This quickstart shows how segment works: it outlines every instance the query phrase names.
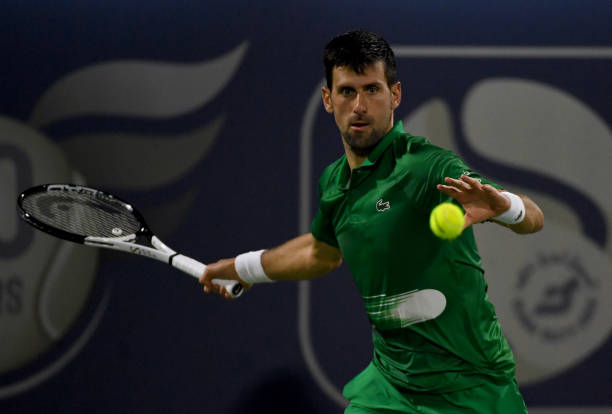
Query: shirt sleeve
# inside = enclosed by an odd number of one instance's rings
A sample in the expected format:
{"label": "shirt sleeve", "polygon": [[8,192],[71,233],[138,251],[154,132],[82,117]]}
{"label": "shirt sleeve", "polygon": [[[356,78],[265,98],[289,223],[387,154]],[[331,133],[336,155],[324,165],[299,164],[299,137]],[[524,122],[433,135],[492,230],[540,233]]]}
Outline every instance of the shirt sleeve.
{"label": "shirt sleeve", "polygon": [[484,177],[478,172],[472,169],[457,155],[451,151],[445,150],[439,155],[438,160],[435,164],[435,168],[430,175],[430,178],[434,181],[429,183],[430,187],[438,194],[438,198],[435,202],[437,204],[446,201],[452,200],[452,198],[442,193],[436,189],[436,184],[444,184],[444,178],[447,177],[458,179],[463,175],[473,178],[479,181],[483,184],[488,184],[500,190],[504,188],[502,186]]}
{"label": "shirt sleeve", "polygon": [[321,181],[319,181],[318,190],[319,207],[311,225],[311,231],[314,238],[320,241],[322,241],[332,246],[339,248],[338,242],[336,238],[332,220],[332,214],[330,206],[326,204],[322,198],[322,188]]}

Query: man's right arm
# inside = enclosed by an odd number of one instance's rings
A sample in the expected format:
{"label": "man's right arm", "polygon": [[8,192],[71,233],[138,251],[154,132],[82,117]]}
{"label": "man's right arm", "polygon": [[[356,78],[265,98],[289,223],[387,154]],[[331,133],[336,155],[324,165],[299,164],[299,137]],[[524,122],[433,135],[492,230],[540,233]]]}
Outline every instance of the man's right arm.
{"label": "man's right arm", "polygon": [[[279,246],[264,252],[261,257],[261,263],[267,276],[274,281],[287,280],[306,280],[315,278],[330,272],[339,267],[342,262],[341,254],[339,249],[316,239],[310,232],[290,240]],[[214,292],[229,298],[228,294],[221,288],[211,283],[212,279],[219,279],[236,280],[242,283],[247,290],[250,286],[240,279],[235,268],[235,258],[221,260],[215,263],[209,264],[200,280],[206,292]]]}

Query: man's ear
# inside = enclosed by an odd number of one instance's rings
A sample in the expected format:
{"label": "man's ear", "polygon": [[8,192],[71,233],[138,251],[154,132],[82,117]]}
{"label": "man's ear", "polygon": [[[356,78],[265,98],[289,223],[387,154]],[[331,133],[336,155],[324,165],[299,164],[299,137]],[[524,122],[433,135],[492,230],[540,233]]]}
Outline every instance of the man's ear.
{"label": "man's ear", "polygon": [[322,87],[321,92],[323,103],[324,106],[326,111],[331,114],[333,113],[333,106],[331,98],[331,91],[330,89],[326,87]]}
{"label": "man's ear", "polygon": [[391,86],[392,101],[392,109],[395,109],[400,105],[401,101],[402,91],[400,82],[396,82],[395,84]]}

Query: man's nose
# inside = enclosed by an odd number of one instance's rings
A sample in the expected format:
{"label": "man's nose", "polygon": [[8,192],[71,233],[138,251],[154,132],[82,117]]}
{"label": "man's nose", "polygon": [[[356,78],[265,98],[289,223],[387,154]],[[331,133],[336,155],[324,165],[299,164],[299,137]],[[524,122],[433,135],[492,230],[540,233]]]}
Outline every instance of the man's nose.
{"label": "man's nose", "polygon": [[365,114],[367,111],[367,107],[365,98],[363,97],[361,93],[357,93],[356,97],[355,98],[353,111],[356,113]]}

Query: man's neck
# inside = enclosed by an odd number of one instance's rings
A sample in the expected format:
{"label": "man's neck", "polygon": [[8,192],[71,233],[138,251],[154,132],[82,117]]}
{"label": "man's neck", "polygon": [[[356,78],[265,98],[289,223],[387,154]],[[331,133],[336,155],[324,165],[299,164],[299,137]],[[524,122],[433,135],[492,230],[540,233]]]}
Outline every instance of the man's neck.
{"label": "man's neck", "polygon": [[367,153],[359,152],[355,152],[348,144],[344,138],[342,140],[348,164],[351,171],[358,167],[368,158],[369,154],[384,138],[392,129],[394,124],[392,119],[391,125],[386,133],[378,142],[375,146],[370,149]]}
{"label": "man's neck", "polygon": [[369,154],[357,154],[343,139],[343,143],[348,164],[351,171],[360,166],[367,158]]}

